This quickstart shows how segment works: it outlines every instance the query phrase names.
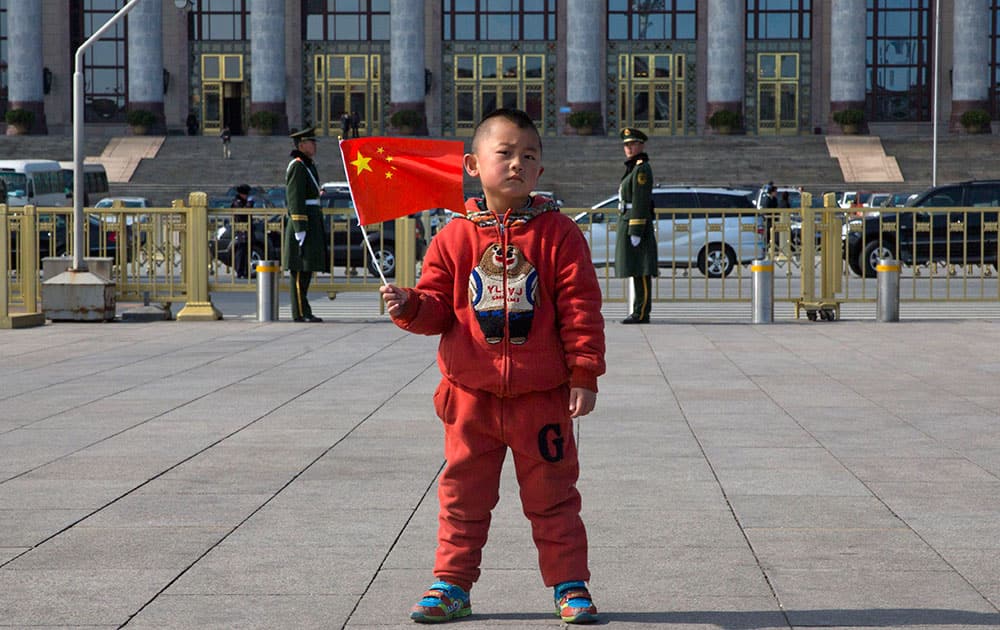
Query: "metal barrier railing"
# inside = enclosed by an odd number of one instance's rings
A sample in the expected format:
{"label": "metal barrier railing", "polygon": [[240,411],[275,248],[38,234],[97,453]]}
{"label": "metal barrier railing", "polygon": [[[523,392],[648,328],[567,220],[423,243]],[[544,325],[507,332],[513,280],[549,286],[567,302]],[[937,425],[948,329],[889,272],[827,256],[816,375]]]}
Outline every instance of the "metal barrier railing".
{"label": "metal barrier railing", "polygon": [[[774,262],[774,301],[794,304],[797,317],[803,311],[811,318],[836,319],[843,302],[876,302],[877,288],[874,267],[880,257],[900,262],[900,301],[1000,301],[998,277],[998,208],[890,208],[864,216],[848,216],[828,198],[825,207],[761,211],[737,209],[657,209],[656,231],[661,267],[654,284],[654,300],[685,302],[750,302],[752,295],[751,261],[766,257]],[[257,290],[250,270],[258,258],[278,260],[285,226],[285,209],[208,209],[205,193],[192,193],[186,203],[177,200],[171,208],[86,208],[85,256],[109,258],[118,301],[185,302],[180,319],[207,319],[221,316],[211,302],[211,292]],[[413,286],[424,243],[418,243],[415,219],[405,218],[369,229],[368,237],[377,255],[374,259],[365,247],[351,208],[323,209],[330,255],[326,272],[317,274],[312,286],[333,296],[342,291],[376,292],[381,281],[374,267],[379,264],[398,285]],[[41,259],[73,252],[73,213],[71,208],[0,207],[0,276],[6,280],[0,293],[0,327],[10,327],[13,318],[40,312]],[[589,242],[607,302],[625,302],[629,281],[614,276],[617,211],[564,209],[577,222]]]}
{"label": "metal barrier railing", "polygon": [[[765,256],[767,223],[764,215],[756,211],[733,208],[713,209],[657,209],[654,227],[658,245],[659,273],[653,284],[653,300],[658,301],[732,301],[749,302],[752,294],[752,277],[749,267],[752,261]],[[627,300],[627,280],[616,278],[614,268],[618,213],[599,209],[565,209],[561,212],[572,217],[580,227],[588,241],[603,289],[605,301],[618,302]]]}
{"label": "metal barrier railing", "polygon": [[[222,291],[257,291],[249,267],[261,256],[280,260],[286,213],[284,208],[245,209],[239,208],[207,209],[207,195],[197,192],[167,208],[125,208],[119,202],[111,208],[85,208],[84,258],[108,258],[118,301],[147,301],[167,305],[177,302],[185,303],[178,319],[216,319],[221,316],[211,301],[211,293]],[[317,274],[312,288],[327,291],[331,298],[339,292],[376,292],[381,282],[376,266],[395,282],[408,286],[415,283],[417,259],[423,254],[417,243],[415,220],[409,217],[367,228],[367,237],[376,255],[373,259],[365,244],[352,209],[324,209],[329,251],[328,272]],[[4,207],[1,230],[9,253],[7,268],[0,267],[0,277],[7,279],[0,300],[0,322],[7,322],[9,314],[37,310],[42,280],[42,260],[47,257],[63,257],[74,251],[73,208],[9,208]],[[238,266],[233,256],[242,246],[246,274],[236,273]]]}

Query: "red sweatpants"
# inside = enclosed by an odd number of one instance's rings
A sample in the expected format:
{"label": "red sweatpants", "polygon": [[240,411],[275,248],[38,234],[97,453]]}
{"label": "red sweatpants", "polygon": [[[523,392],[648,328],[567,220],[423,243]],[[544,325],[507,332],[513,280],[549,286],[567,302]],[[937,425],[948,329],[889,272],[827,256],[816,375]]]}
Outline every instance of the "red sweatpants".
{"label": "red sweatpants", "polygon": [[498,502],[501,471],[508,446],[512,451],[523,511],[530,521],[544,584],[550,586],[573,580],[589,580],[586,531],[580,515],[581,499],[576,487],[579,466],[568,406],[569,387],[508,398],[500,398],[485,392],[462,388],[443,379],[434,396],[436,410],[445,427],[445,455],[447,462],[439,482],[439,531],[434,576],[469,590],[480,574],[481,551],[487,540],[492,510]]}

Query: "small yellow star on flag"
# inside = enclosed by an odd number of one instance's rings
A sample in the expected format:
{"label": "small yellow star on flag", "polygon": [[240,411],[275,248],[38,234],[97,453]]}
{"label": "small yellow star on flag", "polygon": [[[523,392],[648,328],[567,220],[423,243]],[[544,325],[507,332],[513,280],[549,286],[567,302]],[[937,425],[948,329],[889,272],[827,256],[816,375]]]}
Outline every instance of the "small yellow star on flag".
{"label": "small yellow star on flag", "polygon": [[359,175],[365,170],[372,171],[372,169],[369,164],[372,158],[367,158],[362,155],[360,151],[359,151],[355,160],[350,163],[355,166],[357,170],[356,174]]}

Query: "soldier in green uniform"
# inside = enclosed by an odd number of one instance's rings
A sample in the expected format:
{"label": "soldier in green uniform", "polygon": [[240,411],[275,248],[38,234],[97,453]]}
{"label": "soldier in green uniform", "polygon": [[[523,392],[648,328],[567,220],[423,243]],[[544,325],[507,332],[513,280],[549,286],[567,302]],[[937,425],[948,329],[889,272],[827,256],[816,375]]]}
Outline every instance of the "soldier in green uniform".
{"label": "soldier in green uniform", "polygon": [[626,170],[621,181],[619,193],[619,217],[617,225],[615,268],[618,277],[632,277],[635,296],[631,312],[621,323],[626,324],[649,323],[651,307],[652,277],[658,275],[657,245],[654,232],[655,216],[652,197],[653,177],[648,156],[643,150],[647,137],[642,131],[632,128],[623,128],[620,133],[624,148]]}
{"label": "soldier in green uniform", "polygon": [[295,147],[286,171],[287,220],[282,251],[282,267],[290,273],[290,292],[292,317],[297,322],[322,322],[321,318],[313,316],[307,295],[313,271],[323,271],[326,243],[320,201],[321,187],[316,166],[313,161],[316,151],[315,129],[309,128],[291,134]]}

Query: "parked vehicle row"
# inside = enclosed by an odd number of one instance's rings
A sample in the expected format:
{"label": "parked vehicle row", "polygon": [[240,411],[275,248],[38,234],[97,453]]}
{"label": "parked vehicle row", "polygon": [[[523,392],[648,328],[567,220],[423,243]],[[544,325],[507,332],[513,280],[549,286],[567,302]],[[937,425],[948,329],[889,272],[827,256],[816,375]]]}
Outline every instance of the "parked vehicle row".
{"label": "parked vehicle row", "polygon": [[[728,276],[738,264],[746,264],[763,257],[765,250],[765,226],[763,217],[756,212],[752,199],[753,191],[746,189],[699,187],[656,187],[653,191],[653,203],[657,210],[688,210],[688,212],[662,213],[656,223],[659,266],[695,266],[707,277],[716,278]],[[596,265],[609,265],[614,263],[616,231],[615,227],[618,216],[619,196],[615,195],[591,207],[594,212],[577,214],[575,220],[587,234],[593,260]],[[705,212],[694,210],[701,208],[717,210]]]}
{"label": "parked vehicle row", "polygon": [[[324,267],[362,267],[366,264],[372,275],[378,275],[379,268],[386,277],[395,276],[396,268],[395,221],[390,221],[361,228],[354,213],[353,201],[346,182],[331,182],[323,185],[320,207],[342,211],[337,213],[324,213],[325,240],[327,245]],[[276,259],[280,257],[282,241],[282,216],[275,214],[266,218],[251,218],[250,223],[251,239],[233,239],[233,223],[228,218],[220,221],[210,242],[210,254],[224,265],[232,267],[236,261],[248,260],[244,249],[249,247],[249,268],[254,269],[259,261],[269,258]],[[417,220],[415,224],[418,260],[422,257],[427,245],[423,221]],[[365,240],[371,245],[374,258],[368,250]]]}

